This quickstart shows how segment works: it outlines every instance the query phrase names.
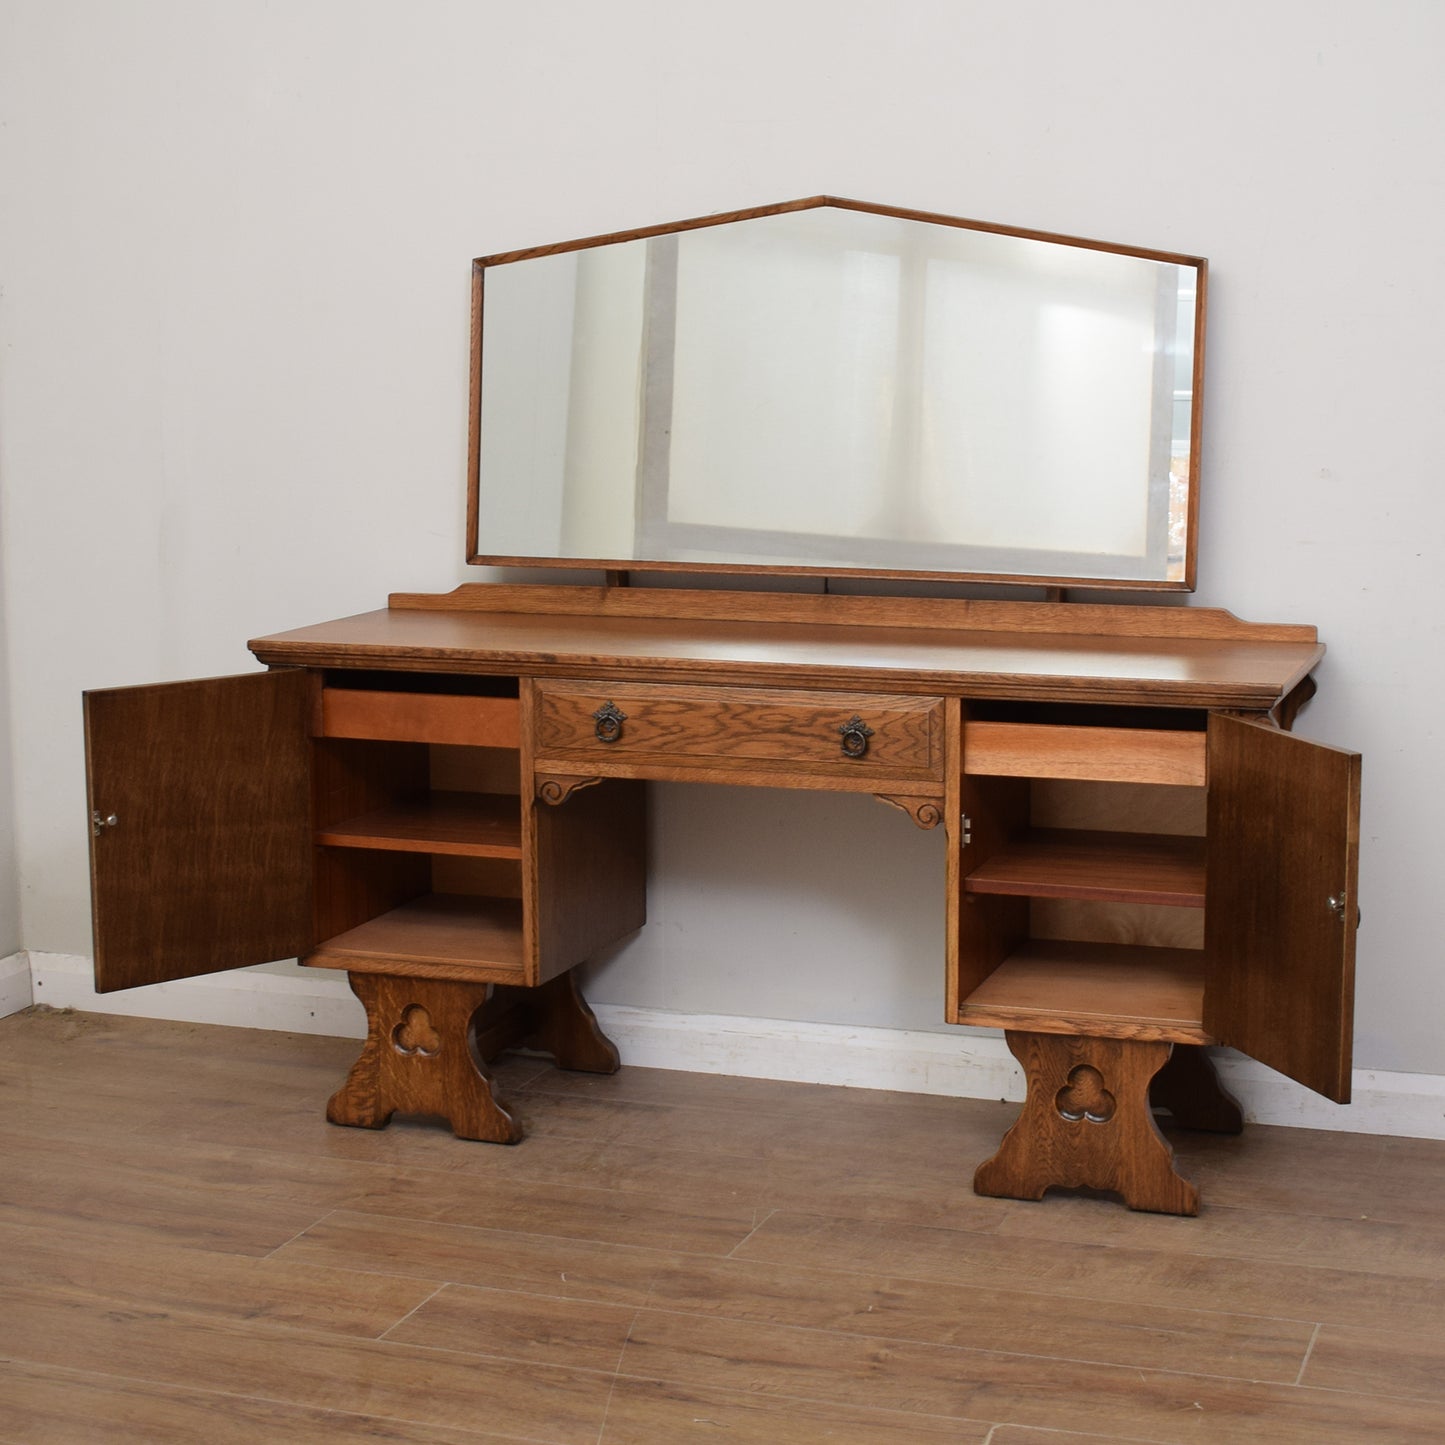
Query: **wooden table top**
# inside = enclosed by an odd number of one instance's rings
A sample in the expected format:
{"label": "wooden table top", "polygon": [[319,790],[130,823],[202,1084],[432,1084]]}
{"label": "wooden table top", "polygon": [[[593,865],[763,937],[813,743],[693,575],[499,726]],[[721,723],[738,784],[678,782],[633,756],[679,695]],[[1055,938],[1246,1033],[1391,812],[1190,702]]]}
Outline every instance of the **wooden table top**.
{"label": "wooden table top", "polygon": [[[631,613],[588,610],[603,588],[464,587],[448,597],[394,597],[392,607],[256,639],[248,645],[261,661],[270,665],[701,682],[955,694],[971,697],[1213,708],[1268,709],[1314,669],[1324,650],[1307,627],[1256,627],[1212,610],[1051,604],[950,604],[909,626],[915,601],[875,610],[888,626],[858,622],[875,614],[861,598],[806,599],[797,606],[759,603],[738,603],[735,616],[665,616],[666,603],[628,600]],[[727,613],[726,601],[714,601],[708,611]]]}

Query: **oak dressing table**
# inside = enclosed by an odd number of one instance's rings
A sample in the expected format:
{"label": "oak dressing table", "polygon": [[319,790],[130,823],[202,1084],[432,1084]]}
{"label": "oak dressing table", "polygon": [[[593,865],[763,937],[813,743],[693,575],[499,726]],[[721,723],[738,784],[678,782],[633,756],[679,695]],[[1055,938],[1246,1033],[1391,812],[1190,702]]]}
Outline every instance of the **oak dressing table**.
{"label": "oak dressing table", "polygon": [[[104,991],[287,957],[346,971],[368,1014],[369,1038],[327,1112],[334,1123],[380,1128],[396,1111],[441,1115],[465,1138],[515,1143],[522,1130],[493,1086],[488,1060],[520,1043],[544,1049],[564,1068],[611,1072],[619,1060],[577,987],[574,967],[645,924],[645,781],[658,780],[862,792],[882,800],[876,827],[943,829],[944,1009],[949,1023],[1002,1028],[1028,1079],[1021,1119],[974,1178],[980,1193],[1038,1199],[1050,1185],[1115,1190],[1130,1207],[1192,1215],[1199,1193],[1176,1170],[1152,1111],[1166,1108],[1181,1126],[1238,1131],[1240,1110],[1219,1086],[1204,1046],[1227,1043],[1342,1103],[1350,1091],[1359,757],[1290,735],[1323,650],[1310,626],[1247,624],[1220,610],[1138,605],[694,590],[619,585],[623,569],[709,570],[691,554],[717,526],[687,502],[657,504],[657,457],[639,460],[639,534],[685,550],[688,561],[587,553],[613,575],[609,586],[468,584],[448,594],[397,594],[385,610],[253,640],[264,673],[86,695],[97,987]],[[1167,531],[1194,516],[1196,489],[1168,506],[1154,476],[1147,545],[1162,590],[1193,585],[1192,527],[1178,553]],[[660,404],[657,356],[645,355],[643,391],[682,436],[691,401],[680,379]],[[678,257],[667,255],[668,344],[682,352]],[[864,572],[867,568],[751,562],[714,571]],[[773,549],[787,530],[755,511],[729,532],[763,534]],[[478,466],[483,407],[478,323],[471,462]],[[627,241],[787,212],[789,208],[632,233]],[[1076,565],[1046,582],[1098,585]],[[1197,459],[1197,374],[1189,471]],[[655,290],[656,256],[638,274]]]}

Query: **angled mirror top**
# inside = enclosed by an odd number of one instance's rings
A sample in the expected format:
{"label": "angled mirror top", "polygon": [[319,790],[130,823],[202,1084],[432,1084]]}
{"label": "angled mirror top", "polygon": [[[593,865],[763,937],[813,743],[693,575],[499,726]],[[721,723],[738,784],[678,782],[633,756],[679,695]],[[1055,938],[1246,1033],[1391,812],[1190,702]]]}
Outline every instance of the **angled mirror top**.
{"label": "angled mirror top", "polygon": [[1185,590],[1193,587],[1205,277],[1202,259],[816,197],[806,201],[486,258],[475,263],[469,526],[471,562],[666,570],[871,575]]}

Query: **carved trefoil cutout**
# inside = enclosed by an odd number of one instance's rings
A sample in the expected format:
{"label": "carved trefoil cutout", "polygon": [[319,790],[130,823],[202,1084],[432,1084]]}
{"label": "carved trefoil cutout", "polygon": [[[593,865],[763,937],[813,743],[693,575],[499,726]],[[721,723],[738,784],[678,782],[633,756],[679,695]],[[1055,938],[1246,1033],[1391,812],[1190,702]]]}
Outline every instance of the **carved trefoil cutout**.
{"label": "carved trefoil cutout", "polygon": [[409,1056],[433,1057],[441,1052],[442,1042],[440,1035],[434,1026],[429,1012],[421,1005],[411,1004],[403,1012],[400,1021],[392,1031],[392,1042],[398,1053]]}
{"label": "carved trefoil cutout", "polygon": [[1105,1088],[1102,1074],[1091,1065],[1079,1065],[1072,1069],[1064,1086],[1055,1096],[1055,1106],[1060,1116],[1069,1122],[1107,1123],[1113,1116],[1117,1107],[1114,1095]]}

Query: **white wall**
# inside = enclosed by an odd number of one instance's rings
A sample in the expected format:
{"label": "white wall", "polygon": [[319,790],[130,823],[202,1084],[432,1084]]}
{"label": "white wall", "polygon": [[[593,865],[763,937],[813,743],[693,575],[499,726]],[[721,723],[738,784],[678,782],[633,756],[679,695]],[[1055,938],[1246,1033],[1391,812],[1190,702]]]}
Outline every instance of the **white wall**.
{"label": "white wall", "polygon": [[3,495],[0,495],[0,961],[10,957],[21,948],[21,925],[19,905],[19,876],[14,819],[13,759],[10,719],[12,695],[7,683],[9,678],[3,558]]}
{"label": "white wall", "polygon": [[[209,2],[11,0],[1,18],[0,431],[23,939],[27,948],[77,954],[89,949],[79,699],[81,688],[244,669],[246,637],[380,604],[389,589],[445,589],[461,579],[468,259],[481,253],[822,192],[1207,255],[1213,259],[1200,600],[1256,619],[1315,621],[1333,649],[1300,730],[1366,753],[1357,1063],[1366,1067],[1445,1074],[1445,972],[1440,959],[1440,540],[1445,509],[1436,481],[1442,305],[1432,266],[1442,224],[1443,8],[1433,1],[1223,0],[1206,7],[1164,1],[736,0],[725,7],[651,0]],[[939,842],[863,799],[660,788],[652,926],[596,980],[599,998],[686,1009],[927,1027],[940,1013]]]}

